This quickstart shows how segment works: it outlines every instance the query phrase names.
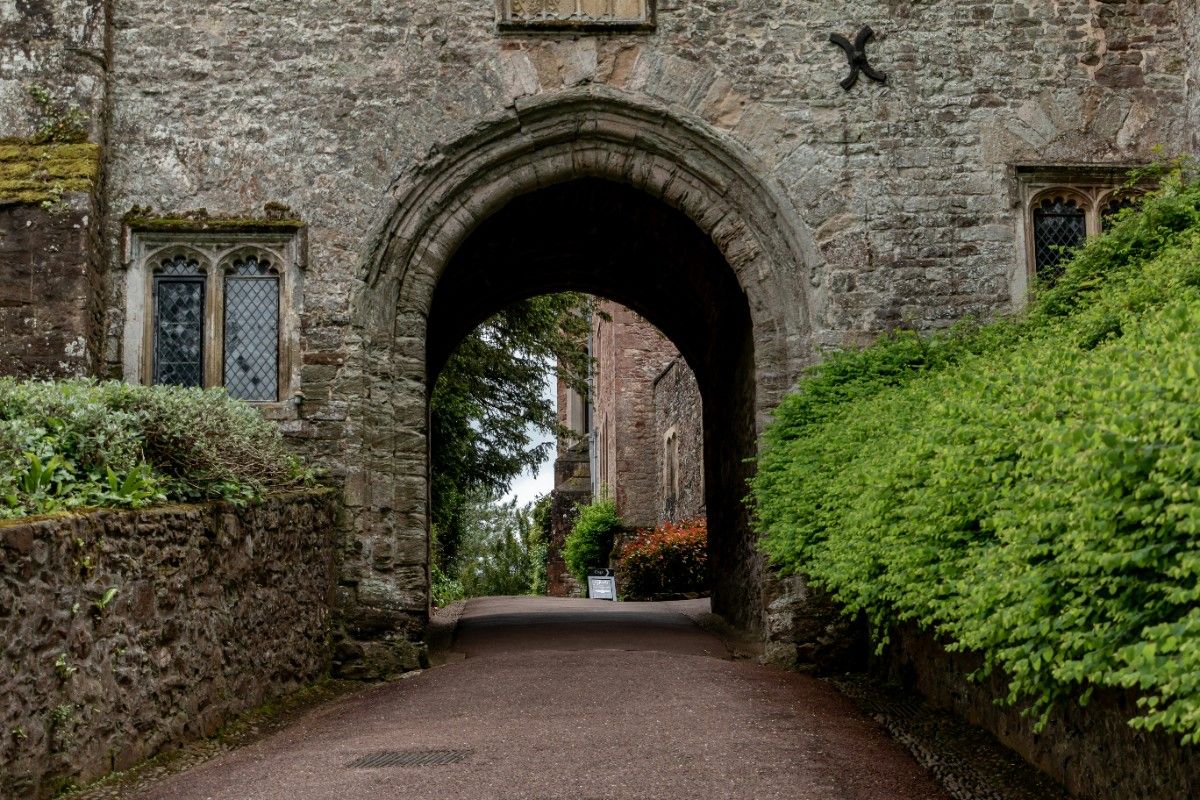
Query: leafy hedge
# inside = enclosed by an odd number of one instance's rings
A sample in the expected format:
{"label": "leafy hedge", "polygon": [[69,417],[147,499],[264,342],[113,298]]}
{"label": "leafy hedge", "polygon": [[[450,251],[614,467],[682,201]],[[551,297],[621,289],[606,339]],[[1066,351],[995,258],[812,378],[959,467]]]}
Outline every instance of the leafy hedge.
{"label": "leafy hedge", "polygon": [[241,501],[311,482],[311,475],[284,447],[278,428],[245,403],[230,399],[222,390],[201,390],[162,386],[148,387],[84,380],[49,382],[0,378],[0,519],[92,507],[142,507],[160,502],[220,499]]}
{"label": "leafy hedge", "polygon": [[983,326],[966,325],[929,339],[901,331],[860,352],[837,353],[805,376],[768,427],[752,492],[765,550],[785,571],[801,571],[831,591],[850,614],[865,613],[884,642],[889,624],[910,619],[985,657],[985,672],[999,667],[1009,679],[1009,702],[1027,702],[1043,723],[1051,706],[1072,697],[1085,704],[1096,687],[1137,688],[1141,698],[1136,727],[1164,729],[1200,743],[1200,187],[1176,174],[1138,209],[1124,212],[1109,232],[1081,249],[1055,287],[1039,291],[1025,315]]}
{"label": "leafy hedge", "polygon": [[652,599],[657,595],[705,592],[708,588],[707,533],[706,520],[701,518],[677,523],[665,522],[655,529],[642,532],[621,547],[616,562],[619,585],[623,596],[628,599]]}
{"label": "leafy hedge", "polygon": [[571,531],[564,540],[563,557],[568,569],[580,583],[586,584],[587,569],[607,566],[614,543],[615,534],[625,527],[617,512],[615,502],[611,497],[602,496],[591,503],[580,507],[578,515]]}

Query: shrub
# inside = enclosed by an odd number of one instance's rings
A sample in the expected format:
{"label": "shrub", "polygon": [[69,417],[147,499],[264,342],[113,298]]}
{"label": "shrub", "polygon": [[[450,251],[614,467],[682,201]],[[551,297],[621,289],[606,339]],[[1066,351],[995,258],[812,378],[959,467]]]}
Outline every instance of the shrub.
{"label": "shrub", "polygon": [[985,657],[984,673],[1000,667],[1010,683],[1008,701],[1028,703],[1043,723],[1051,706],[1073,696],[1083,703],[1097,687],[1137,688],[1142,693],[1136,727],[1161,728],[1200,742],[1200,374],[1196,355],[1200,348],[1200,187],[1178,178],[1078,253],[1055,288],[1041,288],[1026,315],[986,326],[970,326],[929,338],[900,332],[861,352],[838,354],[808,373],[781,406],[765,438],[752,490],[763,546],[773,562],[830,589],[850,613],[866,612],[883,644],[889,624],[910,619]]}
{"label": "shrub", "polygon": [[78,379],[56,382],[0,378],[0,518],[90,507],[141,507],[159,502],[219,499],[241,501],[310,482],[312,477],[284,447],[278,428],[245,403],[232,400],[221,390],[202,390],[160,386],[146,387]]}
{"label": "shrub", "polygon": [[581,583],[586,583],[587,569],[607,566],[616,533],[625,528],[616,510],[615,501],[609,497],[603,496],[580,508],[577,519],[571,531],[565,538],[563,550],[564,561],[571,572]]}
{"label": "shrub", "polygon": [[622,546],[617,559],[617,570],[619,586],[624,597],[631,599],[650,599],[660,595],[705,592],[708,587],[707,534],[706,521],[702,518],[678,523],[666,522],[655,529],[643,532]]}
{"label": "shrub", "polygon": [[433,601],[439,608],[463,597],[536,594],[545,592],[545,540],[540,524],[546,521],[544,513],[539,516],[539,509],[548,505],[540,501],[519,506],[515,498],[506,501],[488,492],[476,490],[467,493],[463,506],[462,535],[456,558],[448,563],[440,563],[437,535],[442,531],[435,527],[431,551],[434,555],[431,571]]}

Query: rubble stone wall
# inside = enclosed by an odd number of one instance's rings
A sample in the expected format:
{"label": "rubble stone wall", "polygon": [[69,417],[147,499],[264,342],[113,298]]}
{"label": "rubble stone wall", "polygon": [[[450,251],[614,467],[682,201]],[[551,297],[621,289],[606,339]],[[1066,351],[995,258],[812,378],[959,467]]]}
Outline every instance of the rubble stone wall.
{"label": "rubble stone wall", "polygon": [[915,689],[936,706],[951,711],[993,734],[999,741],[1064,786],[1075,797],[1085,800],[1173,800],[1200,796],[1200,746],[1181,746],[1177,736],[1136,730],[1127,723],[1137,712],[1135,692],[1097,691],[1085,708],[1071,702],[1061,703],[1050,716],[1045,730],[1034,732],[1035,717],[1022,715],[1023,708],[998,705],[995,701],[1008,695],[1004,676],[996,672],[984,681],[974,681],[969,676],[983,665],[977,653],[949,653],[933,637],[910,626],[896,631],[881,664],[887,675]]}
{"label": "rubble stone wall", "polygon": [[180,742],[213,734],[235,714],[295,690],[326,674],[329,669],[334,572],[335,493],[324,491],[272,497],[242,509],[223,504],[166,507],[139,511],[106,511],[0,523],[0,698],[0,765],[0,798],[43,798],[64,786],[126,768]]}

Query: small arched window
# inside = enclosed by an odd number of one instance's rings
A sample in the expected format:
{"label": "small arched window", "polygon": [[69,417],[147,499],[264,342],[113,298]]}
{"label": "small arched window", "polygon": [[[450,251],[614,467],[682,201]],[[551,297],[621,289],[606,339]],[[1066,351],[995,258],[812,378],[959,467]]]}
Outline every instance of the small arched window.
{"label": "small arched window", "polygon": [[1107,229],[1111,220],[1123,210],[1134,207],[1136,203],[1136,195],[1132,195],[1123,193],[1114,193],[1107,198],[1103,203],[1100,214],[1101,218],[1101,225],[1103,229]]}
{"label": "small arched window", "polygon": [[153,382],[191,387],[201,387],[204,382],[206,273],[198,260],[184,255],[178,255],[162,260],[155,270],[153,284],[154,335],[153,340]]}
{"label": "small arched window", "polygon": [[129,231],[125,284],[126,312],[122,351],[123,375],[127,381],[209,388],[224,387],[230,396],[265,406],[263,411],[280,420],[294,414],[299,401],[299,323],[302,310],[304,257],[300,224],[269,231],[241,230],[241,223],[228,229],[206,223],[196,231],[177,227]]}
{"label": "small arched window", "polygon": [[1082,245],[1087,237],[1087,218],[1085,210],[1075,199],[1068,196],[1058,196],[1045,198],[1033,211],[1035,271],[1043,281],[1051,282],[1061,274],[1063,262],[1069,259],[1071,251]]}
{"label": "small arched window", "polygon": [[663,478],[662,476],[664,503],[663,513],[666,519],[675,520],[678,502],[680,485],[679,476],[679,448],[676,430],[673,426],[665,432],[663,440]]}
{"label": "small arched window", "polygon": [[1150,183],[1130,183],[1130,167],[1017,167],[1017,175],[1024,212],[1024,225],[1027,274],[1038,278],[1044,284],[1053,284],[1064,272],[1073,252],[1084,244],[1088,238],[1100,235],[1122,209],[1135,205]]}
{"label": "small arched window", "polygon": [[277,399],[279,380],[279,323],[280,289],[279,273],[269,261],[256,255],[248,255],[233,261],[224,274],[223,345],[223,382],[230,396],[251,401],[272,401]]}

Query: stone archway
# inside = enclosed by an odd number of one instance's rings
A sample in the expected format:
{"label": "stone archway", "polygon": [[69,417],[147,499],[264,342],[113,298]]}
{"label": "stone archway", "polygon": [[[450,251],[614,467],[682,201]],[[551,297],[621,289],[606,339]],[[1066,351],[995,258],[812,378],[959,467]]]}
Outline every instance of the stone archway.
{"label": "stone archway", "polygon": [[[352,303],[353,355],[341,369],[335,390],[347,406],[347,503],[350,517],[340,602],[351,636],[364,641],[411,633],[428,619],[428,504],[427,401],[429,384],[453,335],[437,332],[432,311],[447,268],[474,232],[519,198],[571,182],[593,180],[630,189],[684,221],[703,238],[729,274],[728,290],[739,293],[746,317],[747,377],[751,406],[742,410],[751,440],[811,354],[809,301],[804,285],[818,261],[817,251],[794,209],[769,176],[769,170],[740,146],[697,119],[596,86],[541,98],[479,125],[456,142],[430,154],[421,167],[394,184],[392,208],[373,237]],[[748,585],[740,594],[748,599],[756,593],[761,569],[751,543],[743,543],[736,557],[743,562],[729,574]],[[515,295],[587,286],[587,281],[533,282],[512,289]],[[756,627],[761,615],[761,597],[730,610],[738,620]],[[640,300],[610,285],[591,287],[637,308]],[[462,324],[497,308],[462,309]],[[657,310],[641,307],[653,321]]]}

